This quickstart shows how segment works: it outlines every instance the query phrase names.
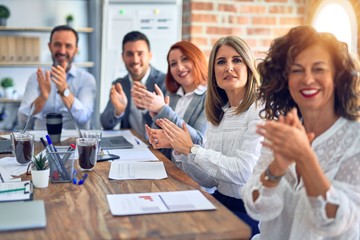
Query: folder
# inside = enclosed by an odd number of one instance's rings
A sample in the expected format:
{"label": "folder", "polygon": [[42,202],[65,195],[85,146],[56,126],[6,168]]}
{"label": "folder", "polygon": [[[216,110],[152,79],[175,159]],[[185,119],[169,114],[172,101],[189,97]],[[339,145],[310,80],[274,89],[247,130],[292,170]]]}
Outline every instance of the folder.
{"label": "folder", "polygon": [[16,60],[16,48],[15,43],[16,45],[15,36],[8,36],[7,39],[7,61],[10,62],[15,62]]}
{"label": "folder", "polygon": [[8,182],[0,183],[0,202],[10,201],[31,200],[33,197],[33,185],[31,181],[27,180],[28,181],[12,182]]}
{"label": "folder", "polygon": [[24,46],[25,38],[20,36],[17,36],[15,39],[15,47],[16,45],[15,54],[16,52],[15,57],[15,61],[18,62],[23,62],[23,60],[25,57],[24,50]]}

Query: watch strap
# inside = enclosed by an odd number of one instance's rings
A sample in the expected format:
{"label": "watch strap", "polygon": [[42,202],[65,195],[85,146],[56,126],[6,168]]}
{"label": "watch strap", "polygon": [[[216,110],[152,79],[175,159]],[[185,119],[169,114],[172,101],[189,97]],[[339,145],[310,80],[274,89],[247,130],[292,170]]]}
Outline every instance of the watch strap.
{"label": "watch strap", "polygon": [[282,180],[283,175],[279,176],[277,176],[273,175],[270,171],[270,167],[268,166],[265,171],[265,175],[264,177],[266,181],[277,183],[280,182],[281,178]]}

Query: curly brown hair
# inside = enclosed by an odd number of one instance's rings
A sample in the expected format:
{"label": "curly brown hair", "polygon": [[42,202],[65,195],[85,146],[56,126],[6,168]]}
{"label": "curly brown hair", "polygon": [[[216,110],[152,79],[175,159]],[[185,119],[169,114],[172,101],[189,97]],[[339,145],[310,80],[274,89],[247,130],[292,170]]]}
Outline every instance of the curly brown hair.
{"label": "curly brown hair", "polygon": [[288,74],[290,67],[297,55],[305,49],[315,44],[320,44],[329,52],[335,68],[334,84],[335,86],[335,105],[334,107],[336,114],[350,120],[355,120],[359,119],[360,113],[360,79],[360,72],[359,62],[352,57],[349,52],[346,44],[337,40],[335,36],[329,33],[321,33],[309,26],[299,26],[293,28],[285,35],[274,40],[271,45],[267,55],[263,61],[257,66],[262,79],[262,84],[259,90],[259,97],[261,102],[264,103],[264,108],[260,113],[263,118],[270,119],[276,119],[281,115],[285,114],[295,107],[298,109],[299,118],[301,114],[297,105],[292,98],[288,86]]}

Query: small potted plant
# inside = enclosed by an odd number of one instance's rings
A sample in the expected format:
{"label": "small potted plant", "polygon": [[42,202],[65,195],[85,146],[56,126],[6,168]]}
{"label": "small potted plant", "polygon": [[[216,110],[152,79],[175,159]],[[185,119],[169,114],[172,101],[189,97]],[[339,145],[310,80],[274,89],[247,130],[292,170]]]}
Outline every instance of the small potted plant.
{"label": "small potted plant", "polygon": [[48,187],[49,180],[50,170],[46,155],[43,156],[42,153],[37,157],[35,155],[29,165],[31,167],[31,171],[32,179],[33,183],[36,188],[44,188]]}
{"label": "small potted plant", "polygon": [[3,89],[5,99],[6,98],[12,99],[15,89],[14,91],[14,83],[13,79],[9,77],[4,77],[6,78],[1,79],[0,84]]}
{"label": "small potted plant", "polygon": [[7,17],[8,19],[10,16],[10,12],[8,8],[4,5],[0,5],[0,26],[6,26]]}
{"label": "small potted plant", "polygon": [[73,24],[74,18],[72,14],[68,14],[66,17],[66,24],[71,27],[73,27]]}

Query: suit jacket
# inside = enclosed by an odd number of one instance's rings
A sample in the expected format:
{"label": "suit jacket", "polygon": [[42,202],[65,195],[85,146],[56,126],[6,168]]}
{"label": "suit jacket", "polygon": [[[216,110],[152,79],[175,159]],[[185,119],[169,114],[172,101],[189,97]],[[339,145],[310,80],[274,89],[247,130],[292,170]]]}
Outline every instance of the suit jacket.
{"label": "suit jacket", "polygon": [[[196,94],[188,106],[182,119],[176,114],[174,110],[180,97],[182,97],[175,93],[168,94],[170,98],[170,104],[165,106],[154,116],[152,128],[159,128],[155,123],[156,119],[163,118],[167,118],[179,127],[182,128],[183,122],[186,122],[192,140],[194,144],[202,145],[204,141],[204,136],[207,126],[207,120],[205,114],[205,105],[206,92],[200,95]],[[171,153],[173,149],[159,149],[167,158],[171,159]]]}
{"label": "suit jacket", "polygon": [[[112,84],[120,83],[125,93],[128,100],[128,103],[124,113],[121,118],[116,118],[114,114],[115,110],[109,98],[109,100],[105,109],[103,113],[101,114],[100,119],[102,126],[105,130],[110,130],[114,128],[121,121],[120,128],[132,128],[129,119],[131,103],[132,103],[131,98],[131,87],[132,85],[129,78],[129,73],[125,77],[116,79]],[[165,86],[165,74],[151,66],[151,71],[149,76],[145,84],[148,91],[153,92],[155,91],[154,84],[156,83],[162,90],[165,95],[165,91],[166,93]],[[148,111],[143,115],[145,121],[150,127],[152,124],[152,120],[150,116]]]}

